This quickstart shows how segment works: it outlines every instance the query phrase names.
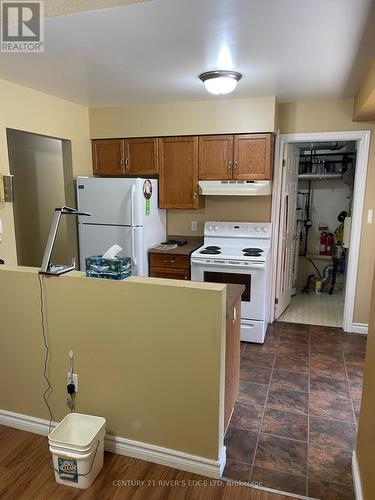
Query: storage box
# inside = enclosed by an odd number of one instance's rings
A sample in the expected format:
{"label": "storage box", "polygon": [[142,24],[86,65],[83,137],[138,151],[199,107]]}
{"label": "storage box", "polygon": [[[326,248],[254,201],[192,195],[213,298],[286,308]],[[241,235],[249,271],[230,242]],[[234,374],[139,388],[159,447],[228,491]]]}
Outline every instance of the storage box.
{"label": "storage box", "polygon": [[121,280],[131,276],[131,257],[116,257],[113,259],[105,259],[101,256],[92,256],[87,258],[86,259],[86,275],[89,277],[93,277],[107,279]]}
{"label": "storage box", "polygon": [[86,489],[92,484],[103,466],[104,452],[104,441],[106,420],[101,417],[75,413],[70,413],[65,417],[49,435],[49,448],[52,454],[55,477],[57,483],[81,489]]}

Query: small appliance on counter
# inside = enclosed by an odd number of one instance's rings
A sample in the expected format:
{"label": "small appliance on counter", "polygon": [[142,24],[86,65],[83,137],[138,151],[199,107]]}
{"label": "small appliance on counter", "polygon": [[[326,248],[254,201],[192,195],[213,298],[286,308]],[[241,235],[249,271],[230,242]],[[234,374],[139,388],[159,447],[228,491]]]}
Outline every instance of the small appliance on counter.
{"label": "small appliance on counter", "polygon": [[191,279],[197,281],[230,284],[241,284],[245,286],[245,290],[242,295],[241,308],[241,341],[263,343],[267,331],[269,312],[269,253],[271,242],[271,223],[264,223],[206,222],[204,229],[204,245],[191,254]]}
{"label": "small appliance on counter", "polygon": [[170,245],[183,246],[187,244],[189,242],[186,240],[169,239],[161,243],[161,245]]}
{"label": "small appliance on counter", "polygon": [[132,178],[109,178],[77,177],[77,193],[79,210],[90,212],[91,216],[89,220],[79,216],[78,225],[80,256],[80,267],[82,271],[86,271],[86,258],[101,255],[112,245],[118,243],[123,249],[122,255],[131,257],[131,274],[137,276],[148,276],[148,250],[153,246],[166,238],[166,211],[158,208],[158,181],[154,179]]}
{"label": "small appliance on counter", "polygon": [[158,245],[154,245],[153,249],[159,250],[163,250],[168,251],[176,249],[176,248],[185,246],[188,242],[187,240],[167,239],[168,240],[164,241]]}

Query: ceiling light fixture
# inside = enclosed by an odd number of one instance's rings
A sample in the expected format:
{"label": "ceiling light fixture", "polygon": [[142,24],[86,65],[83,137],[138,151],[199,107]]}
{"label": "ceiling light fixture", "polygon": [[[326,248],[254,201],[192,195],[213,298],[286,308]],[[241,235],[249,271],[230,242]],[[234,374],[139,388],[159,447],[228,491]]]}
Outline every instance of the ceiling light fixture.
{"label": "ceiling light fixture", "polygon": [[217,95],[223,94],[227,94],[231,92],[235,89],[238,82],[243,76],[239,73],[234,71],[218,70],[216,71],[210,71],[203,73],[199,76],[200,80],[204,83],[206,90],[211,93]]}

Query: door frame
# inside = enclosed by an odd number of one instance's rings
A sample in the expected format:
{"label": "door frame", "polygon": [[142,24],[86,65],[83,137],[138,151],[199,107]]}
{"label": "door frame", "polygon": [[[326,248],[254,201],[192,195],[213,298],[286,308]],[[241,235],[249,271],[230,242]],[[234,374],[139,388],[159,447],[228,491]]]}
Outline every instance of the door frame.
{"label": "door frame", "polygon": [[269,314],[270,322],[274,322],[275,314],[276,284],[279,263],[278,258],[278,245],[280,233],[279,229],[280,219],[280,205],[281,199],[283,158],[286,144],[300,142],[335,141],[357,141],[357,157],[353,195],[351,237],[351,245],[349,254],[345,294],[345,300],[343,322],[343,329],[347,332],[367,333],[367,325],[354,324],[354,311],[358,270],[360,242],[363,218],[365,193],[371,131],[367,130],[361,131],[322,132],[304,133],[281,134],[276,137],[275,154],[274,177],[272,197],[272,211],[271,215],[272,229],[270,303],[270,309]]}

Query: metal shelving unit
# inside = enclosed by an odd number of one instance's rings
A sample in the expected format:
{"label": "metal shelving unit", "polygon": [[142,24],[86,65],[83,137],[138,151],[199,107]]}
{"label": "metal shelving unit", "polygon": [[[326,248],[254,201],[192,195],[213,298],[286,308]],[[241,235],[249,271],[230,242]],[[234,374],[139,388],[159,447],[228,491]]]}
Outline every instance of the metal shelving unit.
{"label": "metal shelving unit", "polygon": [[299,174],[298,177],[299,180],[324,180],[341,179],[342,175],[341,173],[318,173],[312,174],[307,173],[305,174]]}

